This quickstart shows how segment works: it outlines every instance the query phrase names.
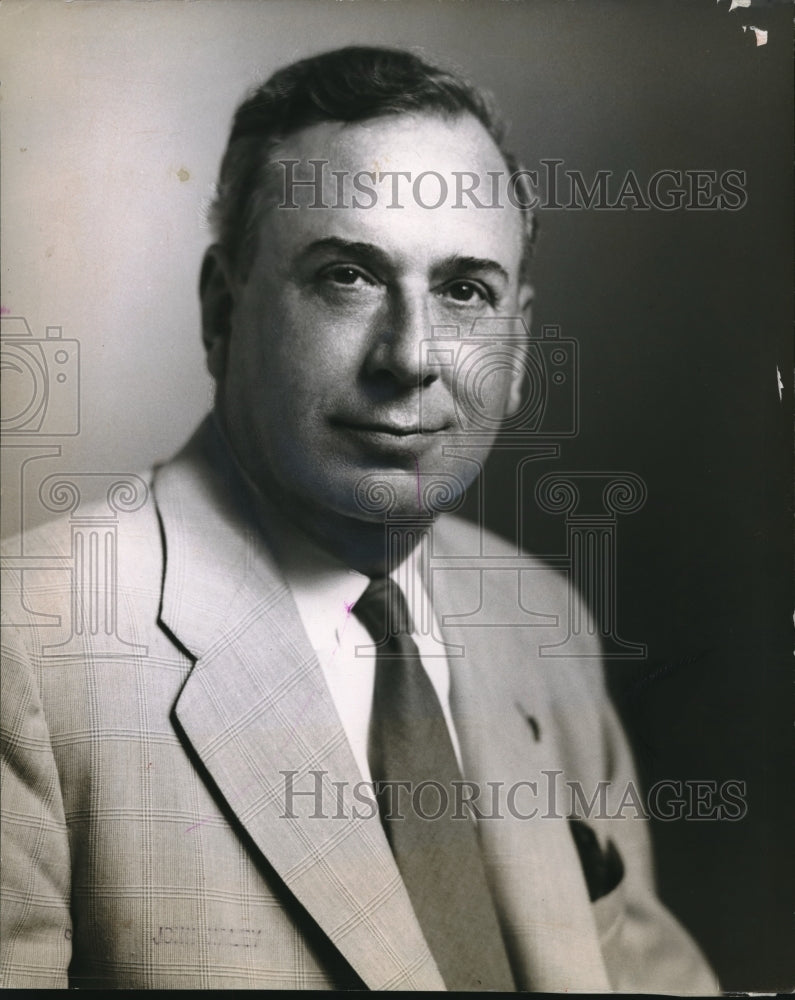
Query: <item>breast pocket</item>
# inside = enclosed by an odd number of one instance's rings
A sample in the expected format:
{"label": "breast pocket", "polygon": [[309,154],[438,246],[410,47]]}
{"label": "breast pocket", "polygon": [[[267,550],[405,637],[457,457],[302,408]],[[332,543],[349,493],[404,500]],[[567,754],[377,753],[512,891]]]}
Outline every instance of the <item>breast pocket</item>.
{"label": "breast pocket", "polygon": [[611,894],[621,883],[624,873],[623,861],[612,840],[608,839],[603,849],[593,830],[582,820],[569,818],[569,827],[576,846],[591,901],[595,903]]}

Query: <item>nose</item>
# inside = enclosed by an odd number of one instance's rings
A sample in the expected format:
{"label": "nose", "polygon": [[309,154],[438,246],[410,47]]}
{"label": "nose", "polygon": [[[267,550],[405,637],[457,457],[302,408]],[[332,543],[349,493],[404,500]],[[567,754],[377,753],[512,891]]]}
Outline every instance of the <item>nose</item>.
{"label": "nose", "polygon": [[431,336],[431,318],[427,298],[421,294],[400,293],[390,297],[387,307],[375,320],[372,343],[366,359],[365,372],[372,379],[389,381],[403,388],[419,388],[429,385],[437,379],[438,373],[427,367],[425,343]]}

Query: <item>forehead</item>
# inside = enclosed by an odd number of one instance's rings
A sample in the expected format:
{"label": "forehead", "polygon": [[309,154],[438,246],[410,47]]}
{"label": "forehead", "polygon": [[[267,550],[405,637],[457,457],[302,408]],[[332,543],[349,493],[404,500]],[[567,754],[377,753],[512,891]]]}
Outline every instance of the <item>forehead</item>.
{"label": "forehead", "polygon": [[356,123],[326,122],[304,129],[285,140],[271,157],[275,187],[273,200],[261,223],[262,245],[287,254],[311,241],[330,237],[372,243],[401,261],[429,267],[435,258],[453,254],[497,258],[511,275],[518,274],[523,251],[524,215],[509,199],[510,174],[502,154],[481,124],[473,116],[446,117],[434,114],[402,114]]}

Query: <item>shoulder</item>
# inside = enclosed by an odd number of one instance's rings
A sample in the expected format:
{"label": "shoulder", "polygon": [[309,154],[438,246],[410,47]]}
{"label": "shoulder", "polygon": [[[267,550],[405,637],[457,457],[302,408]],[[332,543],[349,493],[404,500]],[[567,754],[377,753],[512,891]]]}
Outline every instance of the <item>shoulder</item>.
{"label": "shoulder", "polygon": [[98,634],[119,628],[122,619],[134,616],[134,607],[145,606],[149,614],[154,606],[163,562],[157,516],[151,493],[151,472],[136,474],[76,474],[52,476],[42,484],[41,498],[45,506],[58,516],[39,526],[2,541],[2,575],[4,643],[18,642],[33,649],[55,650],[67,636]]}
{"label": "shoulder", "polygon": [[[48,475],[38,489],[41,506],[53,516],[43,524],[4,539],[2,545],[3,590],[17,590],[27,581],[42,585],[62,581],[65,570],[72,573],[75,586],[79,585],[81,576],[98,569],[111,574],[117,586],[135,588],[151,578],[161,579],[163,566],[165,531],[156,480],[166,480],[169,489],[162,490],[177,510],[191,512],[195,497],[206,494],[212,475],[210,464],[201,451],[201,444],[208,436],[206,420],[181,450],[168,461],[135,473],[67,472]],[[205,504],[212,513],[221,506]],[[201,525],[197,537],[201,540]]]}
{"label": "shoulder", "polygon": [[514,543],[481,525],[458,517],[447,516],[434,524],[432,554],[432,571],[435,563],[437,572],[449,572],[459,589],[467,583],[497,604],[515,606],[515,613],[508,623],[516,625],[521,635],[521,624],[543,627],[543,621],[548,626],[562,629],[568,621],[570,606],[578,597],[566,574],[543,559],[517,547]]}
{"label": "shoulder", "polygon": [[601,646],[592,615],[567,573],[478,524],[451,515],[435,523],[431,563],[435,593],[445,597],[454,617],[470,613],[465,623],[471,636],[476,628],[505,664],[517,664],[517,673],[524,679],[532,677],[552,694],[559,690],[569,703],[577,691],[589,700],[602,696],[604,684]]}
{"label": "shoulder", "polygon": [[435,526],[431,562],[434,609],[446,641],[465,652],[461,660],[450,659],[452,683],[471,686],[473,705],[490,706],[489,715],[509,726],[517,708],[544,741],[540,752],[550,768],[561,767],[568,774],[600,780],[609,769],[608,748],[615,726],[606,686],[599,635],[567,573],[518,548],[511,542],[470,522],[446,517]]}
{"label": "shoulder", "polygon": [[504,560],[506,569],[510,566],[522,571],[543,573],[546,581],[560,593],[566,591],[566,576],[543,559],[523,549],[503,536],[478,523],[453,515],[448,515],[439,518],[433,525],[434,552],[441,556],[469,558],[486,564],[489,560]]}
{"label": "shoulder", "polygon": [[12,572],[29,571],[44,572],[61,568],[57,558],[69,559],[79,556],[83,540],[93,548],[102,539],[122,540],[143,545],[151,542],[156,535],[157,519],[151,489],[153,469],[141,472],[117,474],[101,473],[79,473],[50,476],[41,484],[40,495],[43,504],[54,516],[40,525],[4,539],[2,543],[3,570]]}

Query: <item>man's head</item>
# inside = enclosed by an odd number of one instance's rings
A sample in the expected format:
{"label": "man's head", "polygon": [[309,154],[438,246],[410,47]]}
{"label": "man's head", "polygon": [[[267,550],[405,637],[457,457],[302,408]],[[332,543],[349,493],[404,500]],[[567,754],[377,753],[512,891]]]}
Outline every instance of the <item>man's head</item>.
{"label": "man's head", "polygon": [[[355,46],[322,53],[284,67],[253,91],[236,112],[223,161],[211,214],[218,241],[229,261],[245,275],[255,253],[261,210],[277,197],[284,172],[278,170],[279,146],[284,140],[310,126],[324,122],[359,122],[392,115],[426,113],[453,119],[468,115],[477,119],[498,147],[510,175],[519,174],[519,164],[505,144],[505,127],[491,98],[459,75],[433,65],[408,51]],[[525,212],[525,268],[529,264],[535,232],[535,215]],[[528,205],[532,195],[524,176],[518,177],[519,200]]]}
{"label": "man's head", "polygon": [[[239,109],[223,165],[216,216],[219,242],[207,252],[202,277],[204,335],[210,369],[217,382],[217,409],[237,458],[257,485],[307,532],[330,545],[333,533],[364,531],[379,518],[361,502],[361,482],[380,478],[395,495],[393,513],[418,513],[423,485],[435,477],[442,483],[469,485],[488,453],[501,418],[522,407],[522,317],[527,314],[531,293],[525,281],[529,226],[527,216],[508,195],[513,170],[487,102],[466,82],[430,67],[408,53],[368,49],[348,49],[310,59],[279,72]],[[320,185],[286,198],[286,163],[302,178],[312,173],[312,162],[324,162]],[[384,170],[409,183],[398,208],[392,184],[364,196],[361,178],[377,178]],[[442,187],[452,193],[461,177],[491,193],[490,203],[437,197]],[[430,173],[438,188],[417,190],[411,180]]]}

